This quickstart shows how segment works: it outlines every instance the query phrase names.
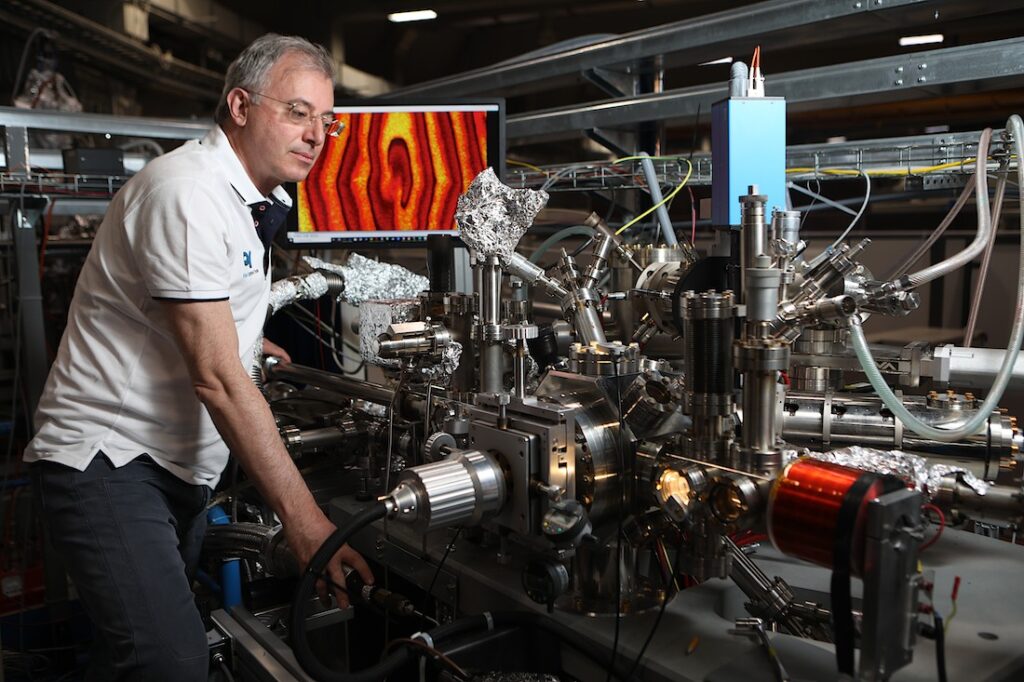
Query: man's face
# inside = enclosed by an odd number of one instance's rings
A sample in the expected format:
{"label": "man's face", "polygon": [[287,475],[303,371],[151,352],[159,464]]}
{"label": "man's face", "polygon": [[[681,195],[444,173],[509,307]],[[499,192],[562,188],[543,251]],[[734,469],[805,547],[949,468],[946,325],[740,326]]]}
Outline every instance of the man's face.
{"label": "man's face", "polygon": [[[239,132],[240,154],[246,169],[259,189],[265,194],[283,182],[297,182],[305,178],[323,147],[326,137],[319,117],[331,114],[333,103],[332,80],[317,70],[309,68],[306,61],[296,54],[286,54],[272,67],[266,84],[261,92],[264,98],[249,92],[244,125]],[[289,112],[290,103],[315,116],[312,126],[305,122],[295,122]]]}

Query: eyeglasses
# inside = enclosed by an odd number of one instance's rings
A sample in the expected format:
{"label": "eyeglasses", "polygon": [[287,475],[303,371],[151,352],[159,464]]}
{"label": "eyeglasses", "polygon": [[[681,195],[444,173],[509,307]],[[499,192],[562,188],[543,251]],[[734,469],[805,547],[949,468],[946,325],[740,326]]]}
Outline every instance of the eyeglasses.
{"label": "eyeglasses", "polygon": [[345,125],[332,115],[315,115],[303,102],[290,102],[271,97],[265,94],[252,91],[249,95],[256,95],[288,106],[288,117],[291,123],[297,125],[314,126],[319,121],[326,136],[337,137]]}

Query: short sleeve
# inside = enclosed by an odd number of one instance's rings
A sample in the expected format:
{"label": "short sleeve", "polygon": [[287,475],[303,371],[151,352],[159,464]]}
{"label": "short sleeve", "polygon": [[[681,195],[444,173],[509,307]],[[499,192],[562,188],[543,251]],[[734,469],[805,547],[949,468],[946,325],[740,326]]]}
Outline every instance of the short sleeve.
{"label": "short sleeve", "polygon": [[229,298],[230,266],[228,232],[229,210],[223,204],[227,197],[218,201],[194,179],[174,179],[160,183],[127,212],[125,222],[126,233],[135,261],[152,298],[180,300],[223,300]]}

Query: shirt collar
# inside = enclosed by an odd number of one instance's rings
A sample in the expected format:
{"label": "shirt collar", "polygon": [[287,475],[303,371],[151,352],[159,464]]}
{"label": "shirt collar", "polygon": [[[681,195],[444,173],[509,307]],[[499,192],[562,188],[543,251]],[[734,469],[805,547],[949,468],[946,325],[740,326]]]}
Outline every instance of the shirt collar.
{"label": "shirt collar", "polygon": [[[217,125],[212,128],[202,140],[201,144],[215,155],[225,172],[229,182],[240,198],[247,206],[258,202],[267,201],[268,197],[262,195],[249,176],[221,127]],[[282,186],[278,185],[271,192],[271,198],[288,207],[292,206],[292,199]]]}

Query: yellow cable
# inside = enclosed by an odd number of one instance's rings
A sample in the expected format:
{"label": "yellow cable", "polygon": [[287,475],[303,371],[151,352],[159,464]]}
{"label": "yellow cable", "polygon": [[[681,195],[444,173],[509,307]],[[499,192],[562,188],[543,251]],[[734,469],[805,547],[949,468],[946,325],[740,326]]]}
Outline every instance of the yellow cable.
{"label": "yellow cable", "polygon": [[616,159],[611,162],[613,165],[631,161],[641,160],[645,158],[655,161],[663,160],[674,161],[689,161],[679,156],[649,156],[638,155],[634,156],[629,156]]}
{"label": "yellow cable", "polygon": [[544,169],[543,169],[538,166],[525,162],[515,160],[511,159],[506,159],[506,164],[511,165],[523,167],[539,172],[544,173]]}
{"label": "yellow cable", "polygon": [[[865,171],[868,175],[877,177],[881,176],[900,177],[925,174],[956,167],[966,168],[976,165],[976,160],[966,160],[960,161],[954,161],[936,165],[919,167],[869,170]],[[852,176],[859,175],[861,171],[854,169],[831,168],[794,167],[786,170],[786,174],[811,173],[818,173],[828,175],[847,175]]]}
{"label": "yellow cable", "polygon": [[957,602],[953,601],[952,609],[950,614],[949,614],[944,622],[944,632],[948,632],[951,622],[955,616],[957,612]]}
{"label": "yellow cable", "polygon": [[630,227],[644,218],[661,206],[673,199],[678,192],[686,185],[691,176],[693,168],[692,163],[686,159],[679,159],[688,163],[688,171],[685,177],[681,183],[659,202],[635,217],[617,230],[614,234],[619,235]]}

